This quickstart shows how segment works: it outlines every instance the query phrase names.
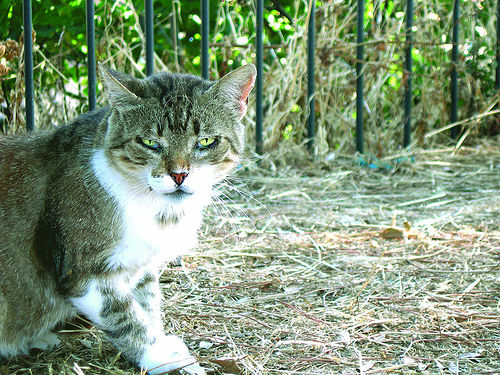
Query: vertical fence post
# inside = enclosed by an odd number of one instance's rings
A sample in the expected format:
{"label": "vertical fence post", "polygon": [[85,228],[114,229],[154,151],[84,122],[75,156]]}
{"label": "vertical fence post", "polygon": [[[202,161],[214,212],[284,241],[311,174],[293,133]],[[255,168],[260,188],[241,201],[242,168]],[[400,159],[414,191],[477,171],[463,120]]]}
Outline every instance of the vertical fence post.
{"label": "vertical fence post", "polygon": [[87,54],[88,76],[88,89],[89,111],[95,110],[96,105],[96,76],[95,47],[95,38],[94,15],[94,0],[86,0],[86,14],[87,36]]}
{"label": "vertical fence post", "polygon": [[34,111],[33,88],[33,64],[32,41],[32,17],[31,0],[23,0],[23,13],[24,35],[24,48],[25,70],[25,95],[26,117],[26,127],[27,131],[34,131]]}
{"label": "vertical fence post", "polygon": [[262,81],[263,73],[263,0],[256,0],[256,66],[257,70],[256,85],[256,153],[260,155],[263,153],[263,110],[262,106],[263,98],[263,79]]}
{"label": "vertical fence post", "polygon": [[201,0],[201,11],[202,15],[201,34],[202,49],[201,53],[202,75],[203,78],[209,80],[209,0]]}
{"label": "vertical fence post", "polygon": [[[453,28],[452,37],[452,59],[451,82],[451,107],[450,122],[453,123],[457,121],[458,95],[458,75],[457,71],[458,55],[459,31],[459,0],[455,0],[453,8],[452,24]],[[459,130],[457,126],[451,127],[451,138],[457,138],[458,136]]]}
{"label": "vertical fence post", "polygon": [[495,86],[498,91],[500,88],[500,0],[497,0],[497,7],[496,28],[496,32],[497,36],[496,45],[496,79]]}
{"label": "vertical fence post", "polygon": [[409,146],[411,139],[411,121],[412,87],[412,38],[413,16],[413,0],[407,0],[406,29],[406,51],[405,72],[404,74],[406,78],[404,81],[406,83],[405,98],[405,114],[404,137],[404,147]]}
{"label": "vertical fence post", "polygon": [[363,71],[362,73],[364,54],[364,13],[364,0],[357,0],[357,56],[356,71],[357,75],[356,86],[356,149],[359,153],[363,153]]}
{"label": "vertical fence post", "polygon": [[154,74],[154,45],[153,22],[153,0],[145,0],[145,20],[146,42],[146,74],[149,76]]}
{"label": "vertical fence post", "polygon": [[315,126],[315,103],[314,99],[315,89],[314,73],[315,43],[315,14],[316,6],[315,4],[316,0],[310,0],[311,2],[308,26],[308,59],[307,63],[308,77],[308,95],[309,113],[307,125],[307,146],[309,151],[312,152],[314,148]]}

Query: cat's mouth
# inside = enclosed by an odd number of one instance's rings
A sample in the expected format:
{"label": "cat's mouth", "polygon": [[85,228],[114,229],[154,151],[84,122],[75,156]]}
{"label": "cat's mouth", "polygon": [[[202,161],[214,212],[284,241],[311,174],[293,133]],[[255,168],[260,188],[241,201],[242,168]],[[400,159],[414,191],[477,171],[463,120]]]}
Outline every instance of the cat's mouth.
{"label": "cat's mouth", "polygon": [[169,193],[165,193],[164,196],[165,196],[176,201],[178,201],[183,200],[192,195],[193,194],[180,189],[178,189],[173,192]]}

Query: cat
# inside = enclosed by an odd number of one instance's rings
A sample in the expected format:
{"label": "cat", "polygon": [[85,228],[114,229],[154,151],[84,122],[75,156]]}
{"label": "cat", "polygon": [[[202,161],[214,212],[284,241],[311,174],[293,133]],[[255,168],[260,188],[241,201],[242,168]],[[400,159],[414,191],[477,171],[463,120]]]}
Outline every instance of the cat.
{"label": "cat", "polygon": [[47,132],[39,131],[26,135],[0,137],[0,357],[7,358],[27,352],[32,348],[50,349],[60,342],[53,330],[77,314],[83,315],[102,331],[125,357],[153,375],[177,369],[186,374],[200,375],[206,372],[190,354],[187,347],[178,336],[164,334],[160,306],[159,267],[165,262],[171,261],[195,246],[204,208],[210,202],[214,187],[238,164],[244,150],[244,130],[242,120],[247,108],[247,98],[255,83],[256,70],[253,65],[242,66],[215,82],[184,74],[161,73],[142,79],[134,78],[99,65],[99,73],[110,105],[81,115],[66,125]]}

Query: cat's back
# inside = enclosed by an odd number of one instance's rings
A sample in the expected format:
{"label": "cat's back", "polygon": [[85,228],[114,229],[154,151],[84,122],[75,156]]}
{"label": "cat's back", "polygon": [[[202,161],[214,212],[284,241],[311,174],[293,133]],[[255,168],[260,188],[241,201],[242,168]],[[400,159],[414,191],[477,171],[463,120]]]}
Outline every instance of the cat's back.
{"label": "cat's back", "polygon": [[39,214],[46,203],[47,194],[63,182],[63,175],[81,173],[84,169],[91,152],[98,127],[107,113],[107,109],[101,109],[95,112],[82,115],[68,124],[49,131],[37,131],[29,134],[9,136],[0,136],[0,223],[0,234],[3,239],[14,231],[32,227]]}
{"label": "cat's back", "polygon": [[0,217],[2,224],[7,227],[3,230],[8,233],[19,218],[17,214],[25,213],[27,216],[38,211],[39,199],[35,198],[43,196],[48,176],[47,171],[51,166],[43,156],[51,136],[51,132],[42,131],[36,134],[32,134],[0,137]]}
{"label": "cat's back", "polygon": [[27,175],[38,172],[45,173],[53,167],[57,169],[65,159],[74,160],[74,156],[83,156],[81,152],[92,148],[99,125],[109,112],[109,108],[102,108],[92,112],[83,114],[67,124],[50,130],[42,130],[27,134],[8,136],[0,136],[0,178],[4,183],[4,179],[9,178],[10,174],[21,175]]}

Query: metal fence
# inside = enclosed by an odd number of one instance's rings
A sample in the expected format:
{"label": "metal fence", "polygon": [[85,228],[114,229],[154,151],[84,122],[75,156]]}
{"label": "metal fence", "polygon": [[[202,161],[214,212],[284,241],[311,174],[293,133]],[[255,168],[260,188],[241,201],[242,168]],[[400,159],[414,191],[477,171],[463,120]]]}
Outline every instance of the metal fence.
{"label": "metal fence", "polygon": [[[256,87],[256,152],[261,155],[263,151],[263,13],[264,6],[263,0],[256,0],[256,66],[257,70]],[[357,33],[356,70],[357,74],[356,93],[356,150],[363,154],[363,77],[364,55],[364,35],[363,24],[365,4],[366,0],[357,0]],[[26,127],[28,131],[34,130],[33,73],[33,55],[32,36],[25,33],[32,31],[32,15],[31,0],[23,0],[23,7],[25,70]],[[412,40],[413,0],[407,0],[406,15],[405,77],[406,84],[404,102],[404,135],[403,144],[406,148],[411,143],[412,78]],[[314,83],[315,35],[315,0],[309,0],[308,41],[308,91],[307,95],[309,113],[307,123],[308,149],[312,151],[314,146],[315,114],[314,99],[315,90]],[[451,74],[451,87],[450,92],[451,102],[450,124],[457,122],[458,92],[458,77],[456,66],[458,59],[460,16],[460,0],[454,0],[453,5],[452,29]],[[86,22],[87,28],[89,109],[93,110],[96,105],[96,79],[94,5],[94,0],[86,0]],[[202,78],[209,79],[209,0],[201,0],[201,54]],[[145,0],[146,67],[147,76],[154,73],[154,59],[153,0]],[[500,89],[500,0],[497,3],[496,26],[496,90]],[[460,130],[458,125],[451,127],[451,137],[456,138],[459,134]]]}

